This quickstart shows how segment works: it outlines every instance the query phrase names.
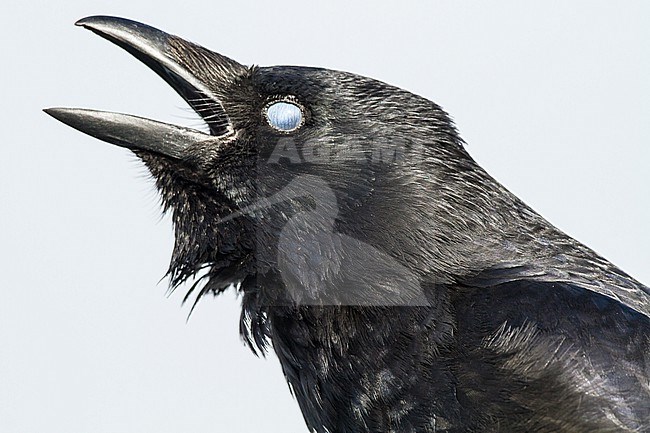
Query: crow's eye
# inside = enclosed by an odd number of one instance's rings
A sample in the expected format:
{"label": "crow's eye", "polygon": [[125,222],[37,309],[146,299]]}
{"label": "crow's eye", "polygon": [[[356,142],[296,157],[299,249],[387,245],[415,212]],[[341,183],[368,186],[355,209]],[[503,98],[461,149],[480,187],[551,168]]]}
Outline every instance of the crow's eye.
{"label": "crow's eye", "polygon": [[302,108],[293,102],[287,101],[276,101],[265,107],[264,114],[268,123],[275,129],[284,132],[291,132],[301,127],[304,120],[304,116]]}

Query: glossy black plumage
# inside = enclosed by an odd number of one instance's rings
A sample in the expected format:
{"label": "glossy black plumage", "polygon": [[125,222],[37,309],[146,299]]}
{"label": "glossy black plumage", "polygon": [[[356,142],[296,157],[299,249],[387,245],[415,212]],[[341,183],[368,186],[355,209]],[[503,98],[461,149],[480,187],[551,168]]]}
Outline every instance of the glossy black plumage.
{"label": "glossy black plumage", "polygon": [[[241,333],[254,351],[273,347],[310,429],[319,432],[539,432],[650,431],[650,290],[577,241],[560,232],[501,186],[471,159],[449,117],[435,103],[378,81],[343,72],[301,67],[245,67],[223,56],[141,24],[113,17],[90,17],[78,23],[128,50],[159,74],[207,121],[211,134],[124,115],[77,109],[50,109],[46,112],[83,132],[133,150],[154,175],[166,209],[173,213],[176,241],[169,272],[174,287],[207,267],[205,277],[189,291],[199,295],[221,292],[235,285],[242,294]],[[290,133],[276,130],[264,119],[265,108],[278,99],[300,105],[305,123]]]}

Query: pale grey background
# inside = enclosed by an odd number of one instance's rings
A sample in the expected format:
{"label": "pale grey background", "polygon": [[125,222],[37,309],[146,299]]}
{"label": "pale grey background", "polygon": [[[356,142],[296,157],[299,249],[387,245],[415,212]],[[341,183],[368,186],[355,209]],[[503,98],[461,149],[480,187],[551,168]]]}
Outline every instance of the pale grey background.
{"label": "pale grey background", "polygon": [[205,298],[186,325],[187,307],[180,308],[180,293],[165,299],[166,282],[158,283],[166,268],[172,245],[171,221],[160,218],[155,191],[144,169],[128,151],[93,140],[47,117],[39,109],[49,106],[77,106],[121,111],[188,125],[199,124],[183,102],[164,82],[124,51],[71,23],[85,15],[110,14],[133,18],[177,34],[246,63],[314,65],[357,72],[395,84],[437,101],[454,116],[472,155],[498,179],[554,223],[644,282],[649,284],[650,152],[650,3],[646,1],[468,2],[447,1],[354,3],[350,1],[306,2],[186,1],[182,2],[88,1],[46,2],[41,0],[0,5],[2,79],[0,177],[0,431],[52,433],[191,432],[298,432],[307,431],[275,360],[257,360],[242,344],[237,336],[238,302],[232,294],[216,300]]}

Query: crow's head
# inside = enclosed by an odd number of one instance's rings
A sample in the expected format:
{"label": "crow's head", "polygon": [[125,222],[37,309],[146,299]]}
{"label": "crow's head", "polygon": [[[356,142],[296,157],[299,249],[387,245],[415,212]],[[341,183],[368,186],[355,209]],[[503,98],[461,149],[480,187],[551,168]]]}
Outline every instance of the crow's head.
{"label": "crow's head", "polygon": [[[45,111],[64,123],[100,139],[132,150],[142,159],[155,178],[166,210],[171,210],[177,238],[169,271],[173,287],[204,269],[200,293],[219,292],[232,285],[239,285],[245,297],[277,302],[282,297],[277,288],[292,285],[291,299],[314,299],[329,285],[374,287],[369,293],[330,298],[328,302],[361,303],[370,298],[373,302],[395,304],[420,300],[413,294],[426,279],[447,280],[466,269],[477,269],[476,260],[489,262],[490,256],[476,244],[504,244],[493,234],[502,233],[506,218],[494,209],[516,209],[517,203],[489,179],[466,153],[450,119],[435,103],[378,81],[348,73],[316,68],[284,66],[246,67],[222,55],[140,23],[112,17],[90,17],[77,23],[127,50],[169,83],[206,122],[209,133],[128,115],[81,109],[54,108]],[[397,275],[407,293],[402,299],[385,286]]]}
{"label": "crow's head", "polygon": [[[631,412],[648,413],[636,389],[647,391],[643,350],[649,305],[648,289],[582,245],[558,231],[487,175],[467,154],[450,119],[435,103],[384,83],[344,72],[302,67],[246,67],[226,57],[139,23],[113,17],[90,17],[77,23],[120,46],[151,68],[178,92],[205,122],[210,133],[123,114],[81,109],[54,108],[46,111],[60,121],[100,139],[132,150],[150,170],[175,227],[175,244],[169,271],[172,289],[191,277],[197,277],[188,294],[220,293],[233,285],[242,293],[241,332],[252,349],[263,349],[271,341],[311,431],[422,431],[426,430],[483,431],[502,424],[507,432],[533,428],[597,430],[590,420],[632,420]],[[611,405],[599,407],[604,392],[611,394]]]}

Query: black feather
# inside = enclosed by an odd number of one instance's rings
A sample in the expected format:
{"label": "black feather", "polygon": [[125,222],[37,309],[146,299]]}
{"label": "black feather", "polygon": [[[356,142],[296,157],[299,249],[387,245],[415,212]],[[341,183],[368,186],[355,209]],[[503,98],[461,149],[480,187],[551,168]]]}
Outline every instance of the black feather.
{"label": "black feather", "polygon": [[[207,121],[213,135],[204,137],[166,125],[173,138],[186,133],[193,141],[157,144],[144,142],[139,135],[152,126],[123,116],[62,109],[48,111],[61,120],[102,139],[133,149],[154,175],[166,210],[172,212],[176,239],[169,272],[172,288],[202,272],[187,294],[218,294],[233,286],[242,293],[241,335],[257,354],[273,347],[310,430],[317,432],[650,432],[650,290],[579,242],[559,231],[494,180],[469,156],[449,116],[435,103],[385,83],[348,73],[315,68],[281,66],[246,68],[223,56],[141,24],[109,17],[94,17],[80,23],[128,49],[169,82]],[[302,126],[290,132],[275,129],[264,117],[266,107],[281,99],[302,109]]]}

